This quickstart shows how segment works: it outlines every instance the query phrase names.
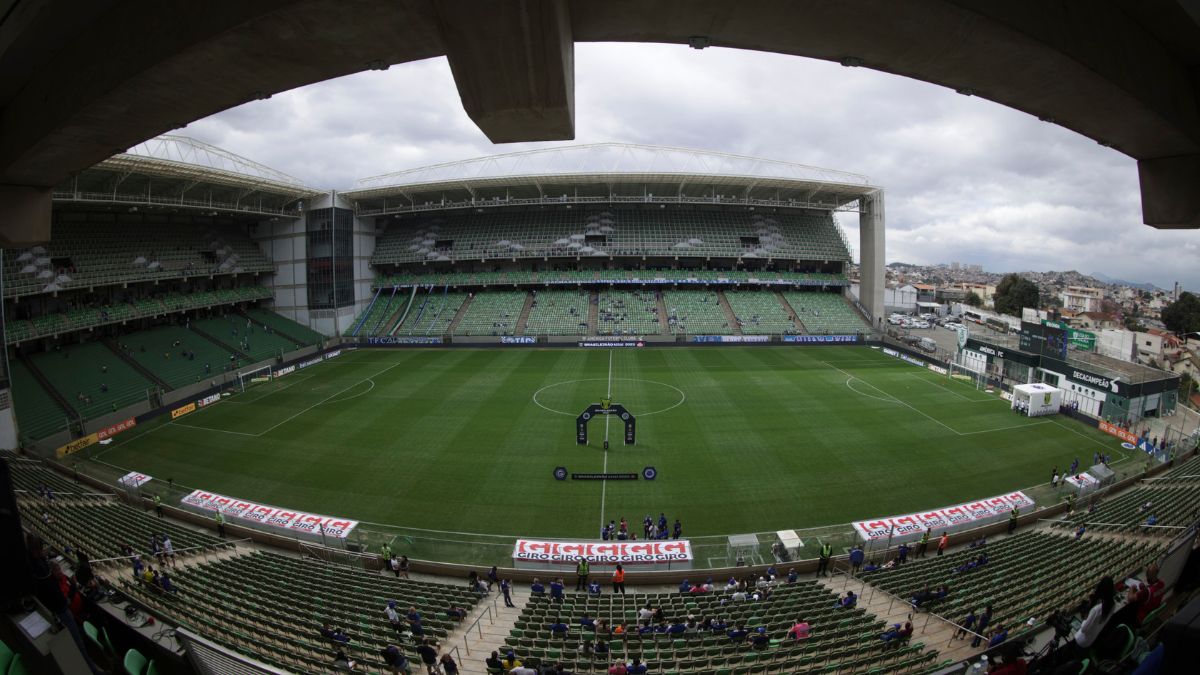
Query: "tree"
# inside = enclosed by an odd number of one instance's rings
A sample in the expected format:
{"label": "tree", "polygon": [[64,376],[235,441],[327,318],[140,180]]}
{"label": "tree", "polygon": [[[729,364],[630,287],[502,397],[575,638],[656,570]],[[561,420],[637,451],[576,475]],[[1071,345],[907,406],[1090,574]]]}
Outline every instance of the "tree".
{"label": "tree", "polygon": [[1045,299],[1044,306],[1047,308],[1055,309],[1059,309],[1063,307],[1063,304],[1060,297],[1055,295],[1050,295]]}
{"label": "tree", "polygon": [[967,294],[965,301],[967,305],[978,308],[983,305],[983,300],[978,294],[972,291]]}
{"label": "tree", "polygon": [[997,312],[1020,317],[1023,307],[1039,308],[1039,291],[1037,285],[1031,281],[1016,274],[1008,274],[1003,277],[997,286],[994,296],[994,306]]}
{"label": "tree", "polygon": [[1189,292],[1183,292],[1178,299],[1163,309],[1161,313],[1161,319],[1168,329],[1177,334],[1191,333],[1200,331],[1200,298]]}

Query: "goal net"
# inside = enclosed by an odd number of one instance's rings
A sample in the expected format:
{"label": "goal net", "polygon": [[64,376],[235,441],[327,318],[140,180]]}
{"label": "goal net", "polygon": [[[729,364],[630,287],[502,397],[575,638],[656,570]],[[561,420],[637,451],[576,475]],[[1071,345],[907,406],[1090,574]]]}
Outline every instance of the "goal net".
{"label": "goal net", "polygon": [[951,362],[949,370],[949,377],[952,379],[974,387],[978,390],[986,390],[987,381],[985,373],[970,369],[961,364]]}
{"label": "goal net", "polygon": [[268,365],[259,368],[237,373],[239,388],[243,392],[249,387],[270,382],[273,374],[272,366]]}

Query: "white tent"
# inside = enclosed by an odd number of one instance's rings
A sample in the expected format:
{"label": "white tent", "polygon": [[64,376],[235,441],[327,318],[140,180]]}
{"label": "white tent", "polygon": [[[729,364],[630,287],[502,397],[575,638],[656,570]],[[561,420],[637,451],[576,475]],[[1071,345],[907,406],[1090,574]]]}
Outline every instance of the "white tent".
{"label": "white tent", "polygon": [[1062,390],[1043,383],[1031,383],[1014,386],[1011,408],[1031,417],[1050,415],[1058,413],[1062,398]]}

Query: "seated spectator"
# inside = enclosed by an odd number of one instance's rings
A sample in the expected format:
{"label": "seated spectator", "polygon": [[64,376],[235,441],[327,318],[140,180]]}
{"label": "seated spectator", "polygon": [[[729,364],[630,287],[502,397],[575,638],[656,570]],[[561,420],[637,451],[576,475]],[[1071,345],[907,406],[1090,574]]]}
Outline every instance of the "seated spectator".
{"label": "seated spectator", "polygon": [[588,613],[584,613],[579,621],[581,628],[588,630],[594,631],[596,626],[595,620],[590,617]]}
{"label": "seated spectator", "polygon": [[501,658],[501,667],[507,671],[511,671],[522,666],[522,662],[516,657],[515,652],[510,650],[502,660]]}
{"label": "seated spectator", "polygon": [[991,633],[991,636],[986,647],[989,649],[1003,643],[1008,638],[1008,630],[1001,624],[997,624]]}
{"label": "seated spectator", "polygon": [[760,625],[749,637],[749,641],[754,649],[765,649],[770,643],[770,639],[765,627]]}
{"label": "seated spectator", "polygon": [[787,583],[792,584],[796,583],[798,579],[798,573],[794,568],[790,568],[788,572],[787,579]]}
{"label": "seated spectator", "polygon": [[688,593],[692,587],[689,583],[688,579],[683,579],[678,588],[680,593]]}
{"label": "seated spectator", "polygon": [[630,675],[643,675],[648,672],[648,668],[638,657],[634,657],[632,661],[627,666],[626,672]]}
{"label": "seated spectator", "polygon": [[687,626],[682,622],[676,620],[670,624],[667,630],[668,634],[675,634],[677,635],[686,632]]}
{"label": "seated spectator", "polygon": [[499,656],[497,651],[493,651],[489,657],[485,660],[485,667],[489,670],[503,670],[504,666]]}
{"label": "seated spectator", "polygon": [[743,642],[747,637],[747,633],[741,625],[736,625],[735,627],[728,630],[727,635],[732,643],[737,643]]}
{"label": "seated spectator", "polygon": [[913,632],[913,628],[910,617],[903,625],[899,623],[893,624],[891,628],[882,634],[881,639],[887,647],[898,647],[910,638]]}
{"label": "seated spectator", "polygon": [[[380,651],[380,655],[383,661],[389,668],[393,675],[401,675],[409,670],[409,665],[408,660],[396,645],[389,645]],[[497,668],[499,665],[497,658]],[[495,656],[495,652],[493,652],[493,657]]]}
{"label": "seated spectator", "polygon": [[333,668],[337,670],[342,670],[346,671],[353,670],[356,666],[356,662],[348,658],[343,650],[339,649],[334,653],[333,664]]}
{"label": "seated spectator", "polygon": [[549,625],[548,628],[555,637],[565,637],[570,628],[565,623],[558,619],[557,619]]}
{"label": "seated spectator", "polygon": [[809,623],[802,619],[797,619],[796,623],[790,628],[786,635],[797,641],[806,640],[811,636],[811,627]]}
{"label": "seated spectator", "polygon": [[546,591],[544,586],[536,577],[531,584],[530,590],[532,595],[536,597],[544,596]]}
{"label": "seated spectator", "polygon": [[857,601],[857,596],[851,591],[847,591],[846,596],[838,600],[838,606],[846,609],[855,608]]}

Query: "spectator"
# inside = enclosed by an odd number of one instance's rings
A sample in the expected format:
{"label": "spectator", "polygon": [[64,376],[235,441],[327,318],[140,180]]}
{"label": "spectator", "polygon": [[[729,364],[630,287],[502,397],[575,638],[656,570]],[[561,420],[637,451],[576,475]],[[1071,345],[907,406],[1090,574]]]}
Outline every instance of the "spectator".
{"label": "spectator", "polygon": [[982,641],[982,637],[990,622],[994,610],[990,604],[985,607],[984,612],[977,618],[977,624],[976,635],[971,644],[972,648],[977,648]]}
{"label": "spectator", "polygon": [[787,579],[787,583],[792,584],[797,583],[798,579],[798,574],[795,568],[790,568],[788,572]]}
{"label": "spectator", "polygon": [[380,651],[381,658],[388,667],[393,675],[401,675],[405,673],[409,670],[409,663],[407,658],[396,645],[389,645]]}
{"label": "spectator", "polygon": [[1096,640],[1112,615],[1115,605],[1115,587],[1111,577],[1106,576],[1100,579],[1089,601],[1093,604],[1071,641],[1064,646],[1071,649],[1072,654],[1081,658]]}
{"label": "spectator", "polygon": [[550,594],[551,598],[554,602],[561,603],[564,601],[564,592],[565,588],[562,579],[556,579],[550,583]]}
{"label": "spectator", "polygon": [[898,565],[903,564],[906,560],[909,552],[909,548],[906,543],[901,543],[897,551],[897,556],[896,560]]}
{"label": "spectator", "polygon": [[548,628],[554,637],[565,638],[567,635],[569,628],[567,624],[556,618],[555,621],[549,624]]}
{"label": "spectator", "polygon": [[418,653],[429,674],[433,675],[438,672],[438,651],[433,644],[432,639],[424,639],[417,648]]}
{"label": "spectator", "polygon": [[999,645],[1008,639],[1008,630],[1001,624],[997,624],[996,628],[992,632],[987,647],[989,649]]}
{"label": "spectator", "polygon": [[765,649],[770,643],[770,639],[765,626],[759,626],[754,633],[750,634],[749,641],[754,649]]}
{"label": "spectator", "polygon": [[531,584],[530,590],[532,595],[535,597],[541,597],[545,595],[545,588],[543,584],[536,578],[534,578]]}
{"label": "spectator", "polygon": [[630,675],[643,675],[648,672],[648,668],[638,657],[634,657],[632,661],[627,666],[626,672]]}
{"label": "spectator", "polygon": [[458,675],[459,671],[458,665],[451,655],[448,653],[443,653],[440,658],[439,662],[444,675]]}
{"label": "spectator", "polygon": [[865,558],[865,554],[861,547],[856,545],[849,554],[849,559],[853,573],[858,573],[861,568]]}
{"label": "spectator", "polygon": [[485,666],[488,671],[497,670],[503,670],[504,666],[502,663],[497,651],[492,651],[490,656],[485,661]]}
{"label": "spectator", "polygon": [[917,558],[925,558],[925,552],[929,550],[929,532],[930,528],[927,527],[921,536],[921,540],[917,545]]}
{"label": "spectator", "polygon": [[627,675],[628,669],[623,661],[616,661],[611,665],[607,671],[608,675]]}
{"label": "spectator", "polygon": [[938,542],[937,552],[937,556],[942,556],[947,548],[949,539],[947,533],[943,532]]}
{"label": "spectator", "polygon": [[399,634],[405,632],[405,627],[402,619],[396,608],[396,602],[393,600],[389,600],[385,608],[385,615],[395,632]]}
{"label": "spectator", "polygon": [[333,659],[333,669],[338,670],[349,671],[354,669],[357,665],[355,661],[349,659],[342,648],[335,651]]}
{"label": "spectator", "polygon": [[512,601],[511,596],[511,583],[507,578],[500,580],[500,590],[503,596],[506,607],[515,607],[515,605]]}
{"label": "spectator", "polygon": [[977,619],[973,608],[968,611],[967,615],[962,621],[959,628],[954,635],[954,639],[964,639],[973,628]]}
{"label": "spectator", "polygon": [[510,650],[501,661],[501,667],[508,672],[522,666],[522,662],[517,658],[514,652]]}
{"label": "spectator", "polygon": [[847,591],[846,596],[839,600],[838,605],[839,606],[846,609],[850,609],[855,607],[857,602],[857,596],[851,591]]}
{"label": "spectator", "polygon": [[400,561],[400,571],[403,578],[409,578],[409,574],[411,563],[406,555],[402,555]]}
{"label": "spectator", "polygon": [[1086,524],[1081,524],[1076,531],[1075,536],[1075,540],[1080,540],[1084,535],[1086,531]]}
{"label": "spectator", "polygon": [[808,622],[801,618],[796,620],[796,622],[787,633],[787,636],[797,641],[807,640],[810,636],[811,632],[811,628]]}
{"label": "spectator", "polygon": [[1022,656],[1024,647],[1021,641],[1010,642],[993,654],[993,667],[988,675],[1025,675],[1028,666]]}
{"label": "spectator", "polygon": [[625,594],[625,572],[621,564],[618,563],[616,566],[612,576],[613,593]]}

